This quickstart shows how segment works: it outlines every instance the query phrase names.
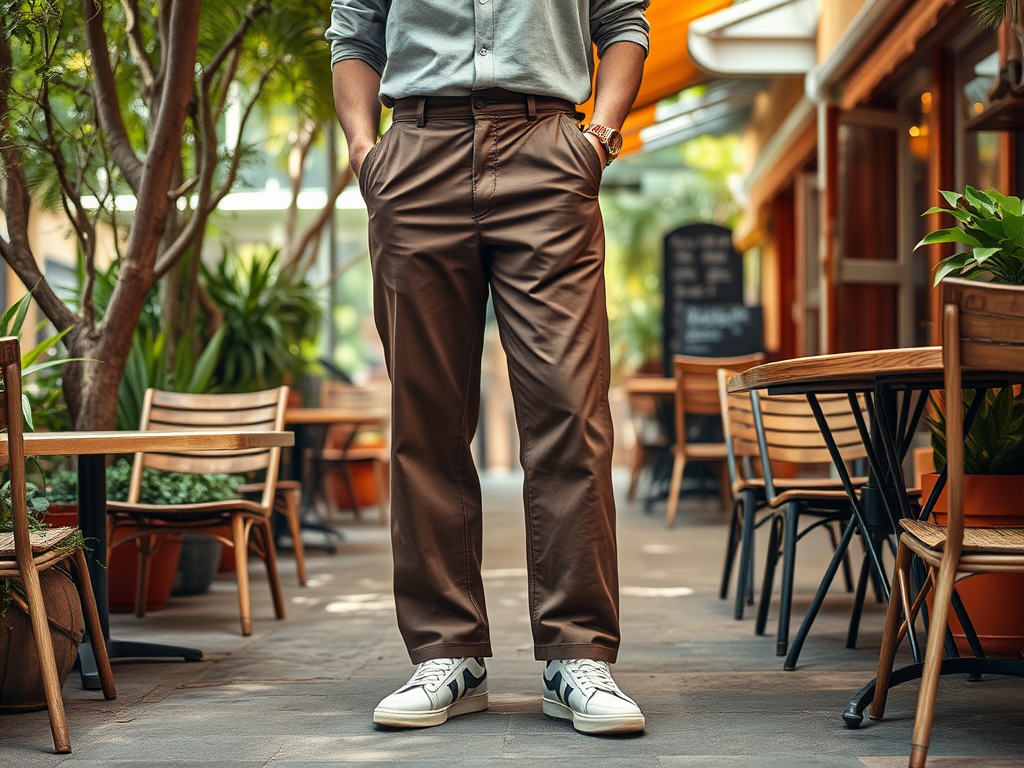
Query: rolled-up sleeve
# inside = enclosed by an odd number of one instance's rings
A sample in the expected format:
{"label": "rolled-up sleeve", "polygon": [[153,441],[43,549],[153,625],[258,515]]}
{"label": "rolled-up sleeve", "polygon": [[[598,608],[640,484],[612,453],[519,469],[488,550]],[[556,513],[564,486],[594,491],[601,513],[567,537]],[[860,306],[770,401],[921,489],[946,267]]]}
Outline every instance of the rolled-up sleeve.
{"label": "rolled-up sleeve", "polygon": [[387,60],[385,40],[385,33],[387,13],[387,0],[331,0],[331,23],[326,33],[326,37],[331,43],[331,66],[342,60],[357,59],[364,61],[378,72],[382,73]]}
{"label": "rolled-up sleeve", "polygon": [[645,10],[649,4],[649,0],[591,0],[591,10],[590,17],[591,37],[597,47],[599,56],[603,56],[605,49],[611,44],[625,41],[637,43],[643,47],[645,52],[649,52],[649,37],[650,27],[645,15]]}

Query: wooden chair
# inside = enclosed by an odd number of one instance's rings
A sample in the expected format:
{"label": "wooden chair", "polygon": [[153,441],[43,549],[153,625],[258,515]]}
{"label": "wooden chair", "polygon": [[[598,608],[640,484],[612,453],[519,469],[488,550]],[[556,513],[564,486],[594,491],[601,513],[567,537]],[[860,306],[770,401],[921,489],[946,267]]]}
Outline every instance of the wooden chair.
{"label": "wooden chair", "polygon": [[[756,634],[764,634],[772,593],[774,576],[781,548],[783,567],[776,654],[787,655],[797,543],[817,527],[826,529],[834,549],[839,544],[833,524],[847,522],[851,513],[849,498],[839,481],[827,476],[831,456],[808,402],[803,395],[775,395],[754,391],[745,405],[738,399],[729,403],[730,438],[738,455],[751,455],[755,445],[764,479],[745,479],[740,488],[756,490],[763,486],[766,505],[772,512],[768,550],[755,629]],[[819,395],[818,400],[839,450],[847,463],[857,462],[867,456],[848,397],[838,395]],[[864,557],[847,645],[854,647],[868,579],[871,573],[869,559]],[[784,465],[794,477],[776,480],[773,468]],[[848,562],[843,561],[848,590],[852,587]],[[852,477],[854,488],[863,486],[867,478]],[[801,530],[801,517],[815,518]]]}
{"label": "wooden chair", "polygon": [[[1024,572],[1024,528],[964,528],[964,425],[962,419],[947,414],[947,451],[948,527],[917,520],[902,520],[892,594],[888,609],[870,718],[883,718],[896,650],[930,591],[933,595],[926,650],[909,761],[910,768],[923,768],[926,761],[950,607],[957,578],[982,573]],[[968,369],[1006,373],[1024,373],[1024,294],[1020,287],[988,284],[948,278],[942,282],[943,352],[946,403],[962,403],[962,372]],[[912,589],[911,568],[914,555],[924,563],[929,574],[917,597],[911,601]]]}
{"label": "wooden chair", "polygon": [[[277,482],[273,507],[273,511],[283,516],[287,522],[292,543],[292,549],[295,559],[298,586],[307,587],[307,572],[305,562],[305,552],[301,529],[301,509],[302,487],[301,482],[294,480],[279,480]],[[249,483],[239,487],[238,492],[245,496],[259,496],[264,492],[264,483]]]}
{"label": "wooden chair", "polygon": [[674,359],[675,395],[675,444],[673,449],[674,457],[666,516],[667,527],[672,528],[677,512],[684,469],[688,461],[713,463],[719,476],[722,504],[728,507],[730,496],[727,462],[727,449],[724,442],[708,443],[693,443],[688,440],[686,419],[688,415],[721,416],[717,379],[717,368],[726,368],[739,372],[764,362],[764,355],[759,353],[740,357],[706,358],[677,355]]}
{"label": "wooden chair", "polygon": [[13,532],[0,534],[0,577],[17,580],[23,585],[25,596],[14,597],[28,612],[41,668],[54,748],[58,753],[69,753],[71,749],[61,690],[39,574],[61,563],[71,566],[81,600],[84,617],[90,635],[105,699],[116,699],[116,689],[103,636],[80,534],[77,528],[66,527],[30,532],[27,513],[21,382],[20,344],[17,338],[2,338],[0,342],[0,374],[4,386],[0,396],[0,418],[7,431],[7,442],[3,446],[10,473]]}
{"label": "wooden chair", "polygon": [[[321,407],[345,410],[367,415],[367,423],[360,426],[332,425],[328,430],[324,448],[313,452],[310,463],[313,474],[313,487],[319,490],[329,511],[336,512],[329,480],[332,472],[338,472],[347,490],[354,515],[358,518],[361,514],[350,467],[357,462],[370,462],[372,466],[380,525],[387,525],[389,518],[389,488],[391,389],[387,382],[358,385],[337,381],[325,381],[321,384],[320,399]],[[359,445],[358,437],[373,435],[380,438],[378,445]]]}
{"label": "wooden chair", "polygon": [[[270,522],[276,492],[281,448],[187,453],[135,453],[127,502],[108,502],[109,541],[113,542],[116,529],[124,525],[136,528],[117,543],[138,540],[140,554],[136,614],[143,617],[151,556],[167,533],[182,531],[194,531],[208,535],[234,547],[242,634],[248,636],[252,630],[247,556],[251,545],[265,563],[276,615],[281,620],[285,613]],[[283,431],[288,387],[252,393],[221,395],[195,395],[146,390],[140,429],[163,431],[185,429],[264,430]],[[176,505],[141,504],[139,500],[143,468],[194,474],[266,472],[260,501],[243,499]]]}

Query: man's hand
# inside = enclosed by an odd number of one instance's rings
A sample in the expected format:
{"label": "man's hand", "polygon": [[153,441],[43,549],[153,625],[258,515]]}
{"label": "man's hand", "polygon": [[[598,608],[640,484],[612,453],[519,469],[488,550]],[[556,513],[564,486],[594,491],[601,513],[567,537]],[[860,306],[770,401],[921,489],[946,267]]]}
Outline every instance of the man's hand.
{"label": "man's hand", "polygon": [[353,173],[356,178],[360,178],[362,166],[366,156],[374,145],[372,142],[351,146],[349,149],[349,163]]}
{"label": "man's hand", "polygon": [[607,165],[607,152],[604,146],[594,134],[589,133],[585,133],[584,137],[595,149],[601,162],[602,169]]}

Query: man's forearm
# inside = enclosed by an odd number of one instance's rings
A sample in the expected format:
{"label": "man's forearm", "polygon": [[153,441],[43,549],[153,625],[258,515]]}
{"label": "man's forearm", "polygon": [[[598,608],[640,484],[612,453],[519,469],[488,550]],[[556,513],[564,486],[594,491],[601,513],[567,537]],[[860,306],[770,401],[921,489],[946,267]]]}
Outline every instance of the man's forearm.
{"label": "man's forearm", "polygon": [[333,68],[333,89],[336,112],[348,144],[350,163],[358,176],[364,157],[376,141],[380,119],[381,107],[378,97],[380,85],[380,76],[370,65],[360,59],[345,59],[336,63]]}
{"label": "man's forearm", "polygon": [[632,42],[617,42],[607,47],[598,67],[595,88],[595,107],[592,119],[593,123],[613,128],[620,129],[634,102],[641,84],[645,55],[644,47]]}

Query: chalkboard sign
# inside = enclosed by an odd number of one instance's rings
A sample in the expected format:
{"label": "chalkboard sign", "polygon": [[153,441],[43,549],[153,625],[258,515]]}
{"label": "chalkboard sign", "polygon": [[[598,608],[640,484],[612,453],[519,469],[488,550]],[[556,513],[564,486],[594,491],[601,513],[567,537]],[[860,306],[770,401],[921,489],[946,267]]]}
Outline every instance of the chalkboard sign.
{"label": "chalkboard sign", "polygon": [[750,307],[740,304],[718,304],[712,305],[695,304],[683,306],[678,332],[678,354],[709,357],[736,356],[752,354],[763,350],[763,316],[761,307]]}
{"label": "chalkboard sign", "polygon": [[[664,241],[663,288],[664,292],[663,329],[663,346],[666,375],[671,375],[672,357],[676,354],[711,356],[728,356],[760,351],[762,343],[759,337],[752,350],[745,340],[757,330],[753,326],[755,311],[742,323],[728,321],[728,316],[717,313],[713,317],[728,324],[729,331],[720,333],[713,341],[709,335],[712,316],[693,317],[690,323],[684,316],[688,309],[700,306],[728,306],[743,309],[743,285],[742,256],[734,249],[731,230],[714,224],[696,224],[683,227],[667,234]],[[685,322],[695,344],[683,344],[682,331]],[[741,326],[747,329],[738,335],[732,333]],[[702,335],[708,340],[697,344],[697,337]],[[756,321],[760,329],[759,314]]]}

